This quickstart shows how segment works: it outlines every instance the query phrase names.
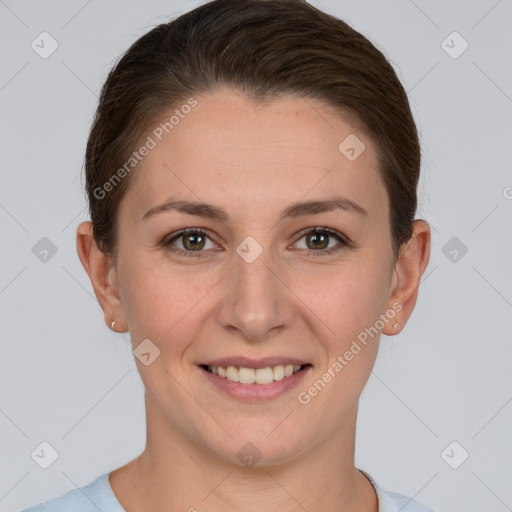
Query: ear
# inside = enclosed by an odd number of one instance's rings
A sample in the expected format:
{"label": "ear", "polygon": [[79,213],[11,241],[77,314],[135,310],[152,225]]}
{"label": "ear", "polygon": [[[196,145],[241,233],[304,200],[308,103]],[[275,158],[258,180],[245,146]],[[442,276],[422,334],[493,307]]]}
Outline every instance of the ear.
{"label": "ear", "polygon": [[[421,277],[428,263],[430,255],[430,229],[427,223],[423,220],[415,220],[413,223],[413,234],[410,240],[401,247],[400,253],[394,267],[391,291],[388,301],[388,310],[393,310],[397,311],[395,318],[386,324],[382,331],[385,335],[394,335],[399,333],[403,328],[407,322],[415,306]],[[398,321],[397,327],[391,327]],[[401,304],[401,310],[397,305]]]}
{"label": "ear", "polygon": [[113,330],[117,332],[126,332],[126,322],[120,296],[117,285],[117,280],[116,271],[111,256],[101,251],[97,245],[93,235],[93,227],[91,222],[87,221],[80,224],[77,229],[76,240],[77,251],[81,262],[91,281],[95,294],[104,314],[104,320],[108,327],[112,329],[112,323],[115,319],[116,324]]}

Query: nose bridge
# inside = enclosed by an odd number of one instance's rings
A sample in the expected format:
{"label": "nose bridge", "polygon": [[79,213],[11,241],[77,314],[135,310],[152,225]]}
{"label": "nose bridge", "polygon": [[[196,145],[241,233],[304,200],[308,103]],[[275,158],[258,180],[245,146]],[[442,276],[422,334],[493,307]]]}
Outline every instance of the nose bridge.
{"label": "nose bridge", "polygon": [[229,273],[229,278],[218,314],[218,320],[221,326],[231,330],[236,329],[246,338],[254,341],[268,337],[269,331],[282,327],[289,322],[290,314],[290,306],[283,291],[283,285],[276,276],[279,272],[279,261],[272,252],[270,248],[265,248],[252,237],[247,237],[238,246],[233,254],[233,271]]}

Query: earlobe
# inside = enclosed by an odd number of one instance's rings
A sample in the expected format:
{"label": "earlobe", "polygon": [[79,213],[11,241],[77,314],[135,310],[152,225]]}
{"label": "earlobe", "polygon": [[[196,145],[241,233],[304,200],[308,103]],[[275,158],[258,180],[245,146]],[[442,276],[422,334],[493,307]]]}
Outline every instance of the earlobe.
{"label": "earlobe", "polygon": [[76,240],[77,252],[80,260],[90,279],[97,299],[103,311],[106,325],[113,330],[115,324],[115,332],[124,332],[125,319],[122,304],[116,284],[115,273],[115,269],[110,256],[99,249],[93,235],[93,226],[91,222],[87,221],[80,224],[77,229]]}
{"label": "earlobe", "polygon": [[392,291],[388,300],[388,308],[393,308],[393,304],[401,303],[401,309],[396,314],[395,320],[391,322],[384,327],[382,332],[387,335],[392,335],[397,334],[402,330],[410,316],[415,306],[421,277],[427,267],[430,255],[430,229],[427,223],[423,220],[415,220],[413,223],[413,234],[410,240],[403,245],[400,251],[400,254],[395,264],[394,271]]}

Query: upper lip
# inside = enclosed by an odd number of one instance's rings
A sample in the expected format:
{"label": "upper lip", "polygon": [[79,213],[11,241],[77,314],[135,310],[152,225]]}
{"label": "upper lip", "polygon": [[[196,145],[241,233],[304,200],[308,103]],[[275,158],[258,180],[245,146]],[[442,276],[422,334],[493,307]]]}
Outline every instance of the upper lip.
{"label": "upper lip", "polygon": [[230,366],[252,368],[256,369],[280,365],[301,365],[309,364],[302,360],[285,356],[274,356],[272,357],[268,357],[256,359],[245,357],[228,357],[211,360],[201,363],[202,365],[213,366],[219,366],[226,367]]}

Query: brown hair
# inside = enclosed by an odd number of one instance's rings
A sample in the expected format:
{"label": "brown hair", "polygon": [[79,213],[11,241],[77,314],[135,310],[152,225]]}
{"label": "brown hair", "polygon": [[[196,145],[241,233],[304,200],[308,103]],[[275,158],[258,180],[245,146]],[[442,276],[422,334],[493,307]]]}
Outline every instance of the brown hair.
{"label": "brown hair", "polygon": [[390,63],[371,42],[344,22],[300,0],[213,0],[169,22],[157,26],[133,43],[110,72],[103,87],[87,145],[85,158],[86,186],[95,240],[102,251],[113,254],[116,246],[116,224],[118,206],[130,182],[131,174],[123,172],[123,179],[113,186],[104,187],[130,156],[152,125],[173,107],[191,100],[190,95],[207,93],[225,86],[236,87],[255,101],[272,100],[283,94],[293,94],[321,100],[337,110],[352,116],[370,135],[377,148],[380,174],[388,194],[390,205],[390,229],[395,259],[401,245],[410,239],[417,202],[416,192],[420,168],[420,146],[416,127],[405,91]]}

